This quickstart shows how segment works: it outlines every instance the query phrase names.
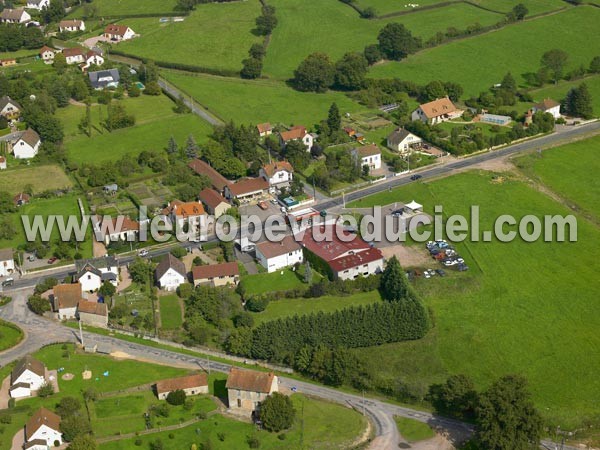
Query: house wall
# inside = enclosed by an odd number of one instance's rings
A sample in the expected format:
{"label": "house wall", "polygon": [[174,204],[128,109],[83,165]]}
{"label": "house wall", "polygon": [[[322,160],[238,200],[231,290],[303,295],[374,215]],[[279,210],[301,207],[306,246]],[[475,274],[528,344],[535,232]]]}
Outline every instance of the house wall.
{"label": "house wall", "polygon": [[222,202],[212,211],[210,212],[215,216],[213,217],[217,218],[224,214],[230,207],[230,205],[224,202]]}
{"label": "house wall", "polygon": [[101,277],[95,274],[90,272],[85,272],[78,280],[82,286],[82,291],[86,292],[87,291],[96,291],[101,287],[102,283]]}
{"label": "house wall", "polygon": [[368,165],[371,170],[376,170],[381,168],[381,156],[379,153],[378,155],[374,155],[370,156],[362,157],[361,161],[361,165],[364,166],[364,165]]}
{"label": "house wall", "polygon": [[39,147],[39,142],[33,147],[28,144],[22,140],[18,140],[13,147],[13,153],[16,159],[29,159],[34,157],[37,155]]}
{"label": "house wall", "polygon": [[15,265],[14,260],[10,260],[0,261],[0,276],[5,276],[9,275],[13,273],[15,269]]}
{"label": "house wall", "polygon": [[51,429],[51,428],[45,425],[43,425],[30,437],[29,441],[38,439],[42,439],[46,441],[49,447],[54,447],[54,442],[57,441],[62,445],[62,435],[59,431]]}
{"label": "house wall", "polygon": [[31,395],[31,389],[29,388],[21,387],[10,391],[10,397],[16,399],[30,397]]}
{"label": "house wall", "polygon": [[82,312],[78,312],[79,319],[82,323],[94,326],[106,328],[108,325],[108,316],[104,316]]}
{"label": "house wall", "polygon": [[[199,386],[186,389],[182,389],[186,394],[186,396],[198,395],[203,394],[208,394],[209,390],[208,385],[204,386]],[[166,392],[158,394],[158,398],[161,400],[166,400],[167,397],[170,392]]]}
{"label": "house wall", "polygon": [[186,281],[184,277],[180,274],[171,268],[169,268],[167,272],[158,280],[161,288],[168,291],[172,291],[176,290],[178,286],[182,284]]}
{"label": "house wall", "polygon": [[226,276],[222,277],[218,277],[210,279],[206,278],[194,280],[194,286],[203,285],[209,285],[213,287],[216,287],[230,285],[237,285],[239,278],[238,276]]}
{"label": "house wall", "polygon": [[0,115],[1,115],[8,119],[12,119],[18,117],[20,114],[20,110],[14,105],[10,103],[9,103],[1,110]]}
{"label": "house wall", "polygon": [[59,309],[58,315],[58,319],[62,320],[65,319],[72,319],[76,318],[76,307],[71,307],[73,308],[63,308]]}
{"label": "house wall", "polygon": [[228,400],[229,408],[235,411],[250,413],[256,410],[259,403],[265,400],[268,395],[278,391],[278,377],[275,375],[269,393],[261,393],[250,391],[246,391],[234,389],[228,389]]}
{"label": "house wall", "polygon": [[301,249],[296,250],[290,253],[288,253],[271,258],[267,259],[257,248],[256,255],[258,260],[261,265],[266,268],[269,273],[291,266],[297,263],[303,263],[303,254]]}
{"label": "house wall", "polygon": [[30,384],[30,388],[35,391],[39,389],[45,382],[44,376],[40,376],[29,370],[25,370],[23,374],[16,380],[15,380],[13,384],[22,383],[26,383]]}
{"label": "house wall", "polygon": [[353,267],[337,273],[335,275],[337,279],[346,280],[353,279],[359,276],[367,276],[375,274],[383,270],[384,259],[380,259],[369,263]]}

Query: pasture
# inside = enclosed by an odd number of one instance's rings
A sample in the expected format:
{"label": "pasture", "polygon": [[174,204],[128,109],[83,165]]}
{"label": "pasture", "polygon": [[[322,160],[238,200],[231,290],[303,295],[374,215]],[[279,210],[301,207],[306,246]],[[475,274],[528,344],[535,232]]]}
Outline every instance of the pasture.
{"label": "pasture", "polygon": [[270,122],[274,124],[280,123],[288,125],[293,124],[301,124],[310,129],[321,120],[326,119],[328,110],[332,103],[336,102],[342,113],[364,111],[364,107],[354,102],[341,92],[329,92],[322,94],[295,91],[281,82],[263,80],[253,81],[204,75],[195,76],[172,72],[165,72],[163,76],[223,120],[233,120],[238,123],[253,123]]}
{"label": "pasture", "polygon": [[160,310],[161,326],[162,329],[179,329],[183,323],[182,314],[182,310],[179,298],[175,295],[169,295],[165,296],[161,296],[159,299]]}
{"label": "pasture", "polygon": [[241,284],[245,292],[249,295],[256,295],[274,291],[282,291],[305,287],[305,284],[298,274],[289,268],[270,273],[260,273],[252,275],[247,275],[241,278]]}
{"label": "pasture", "polygon": [[[548,422],[561,424],[565,429],[578,426],[584,421],[599,416],[600,381],[595,374],[600,370],[600,360],[589,358],[590,351],[600,347],[600,338],[596,331],[600,325],[600,309],[593,287],[597,277],[595,255],[589,251],[589,243],[600,240],[600,229],[578,216],[578,242],[525,242],[519,239],[509,243],[493,242],[464,242],[456,246],[472,270],[463,276],[419,281],[416,286],[435,315],[436,327],[431,341],[393,344],[385,349],[362,349],[359,353],[368,361],[379,353],[387,367],[381,366],[377,376],[410,379],[421,389],[448,373],[464,373],[472,376],[481,389],[503,374],[518,373],[527,377],[537,406]],[[525,215],[570,214],[570,210],[506,172],[501,183],[489,172],[469,172],[432,182],[415,184],[363,200],[361,206],[382,204],[414,198],[425,206],[425,212],[432,213],[434,205],[443,205],[445,218],[456,213],[469,218],[469,205],[480,205],[480,230],[490,230],[499,214],[510,214],[518,220]],[[405,361],[425,361],[429,366],[416,368],[411,364],[394,364],[390,355],[402,353]],[[574,184],[579,181],[579,172],[574,170],[564,175]],[[591,190],[598,190],[598,180],[593,177]],[[415,377],[415,371],[421,371],[422,378]]]}
{"label": "pasture", "polygon": [[125,23],[142,36],[129,41],[118,44],[118,49],[137,56],[166,62],[200,66],[215,69],[222,69],[237,71],[241,69],[243,60],[252,44],[261,41],[259,37],[252,34],[255,24],[255,20],[260,14],[260,4],[258,0],[251,0],[243,2],[210,3],[198,5],[195,10],[181,22],[159,23],[159,18],[128,19]]}
{"label": "pasture", "polygon": [[[588,43],[600,39],[600,29],[597,25],[600,20],[600,9],[589,6],[580,6],[552,15],[511,25],[493,32],[456,41],[437,47],[424,50],[400,62],[389,62],[374,66],[370,71],[370,76],[376,78],[399,78],[425,84],[433,80],[453,81],[462,85],[465,92],[463,97],[475,95],[490,88],[494,83],[499,83],[506,72],[510,71],[520,86],[527,86],[525,76],[536,72],[540,67],[541,56],[547,51],[557,47],[567,52],[569,56],[566,72],[582,64],[587,67],[593,57],[598,55],[597,49]],[[560,41],[556,42],[556,35],[561,35]]]}
{"label": "pasture", "polygon": [[361,19],[356,11],[339,1],[324,2],[317,0],[306,0],[300,3],[293,0],[274,0],[270,3],[276,7],[279,24],[273,33],[264,63],[264,74],[279,79],[286,79],[293,76],[293,72],[304,58],[311,53],[319,51],[328,54],[332,60],[337,60],[345,53],[353,51],[362,51],[366,45],[377,43],[377,34],[387,23],[394,22],[402,23],[416,35],[426,39],[432,37],[437,31],[444,31],[449,27],[464,29],[473,24],[490,25],[499,21],[504,17],[500,14],[486,11],[464,3],[458,3],[449,6],[421,12],[417,12],[392,19],[370,20]]}
{"label": "pasture", "polygon": [[[360,8],[374,7],[378,15],[394,13],[405,13],[411,11],[418,11],[420,8],[427,7],[441,3],[445,3],[445,0],[417,0],[412,2],[407,2],[402,0],[358,0],[357,3]],[[565,7],[565,3],[560,0],[528,0],[526,4],[530,15],[556,10]],[[518,0],[473,0],[472,2],[488,9],[503,13],[509,12],[516,4],[521,2]],[[410,3],[418,5],[417,7],[408,6]],[[460,0],[455,1],[460,4]]]}
{"label": "pasture", "polygon": [[[151,14],[172,13],[175,9],[178,0],[145,0],[141,2],[134,0],[94,0],[92,4],[95,9],[95,17],[112,17],[127,16],[139,14]],[[82,18],[85,14],[85,10],[82,6],[74,9],[68,16],[68,18]]]}
{"label": "pasture", "polygon": [[[30,166],[23,165],[18,166],[13,169],[3,171],[0,177],[0,191],[5,191],[14,195],[25,190],[29,186],[32,190],[33,194],[37,194],[45,191],[69,189],[74,185],[71,180],[65,173],[62,168],[57,165],[52,165]],[[17,160],[10,158],[8,162],[9,167],[13,167],[18,164]]]}
{"label": "pasture", "polygon": [[537,153],[533,153],[519,157],[514,160],[517,167],[533,178],[539,181],[563,197],[568,205],[585,214],[594,216],[596,220],[600,219],[600,183],[598,183],[596,173],[592,168],[597,165],[598,152],[600,152],[600,136],[543,151],[541,155]]}
{"label": "pasture", "polygon": [[193,135],[198,143],[204,141],[212,130],[210,126],[194,114],[176,114],[173,110],[174,104],[167,96],[143,96],[121,100],[128,113],[133,114],[137,120],[135,126],[109,132],[101,126],[101,121],[106,117],[107,105],[93,104],[91,113],[93,126],[91,139],[78,129],[79,122],[86,113],[84,106],[70,105],[57,111],[56,115],[62,121],[65,131],[64,143],[70,160],[79,163],[98,163],[115,160],[126,154],[138,155],[141,151],[160,151],[166,147],[169,137],[173,136],[179,143],[183,143],[189,134]]}
{"label": "pasture", "polygon": [[[335,404],[309,398],[295,393],[291,396],[297,414],[291,430],[285,430],[285,440],[278,439],[278,433],[270,433],[266,431],[259,431],[249,423],[238,421],[219,415],[214,415],[208,420],[204,420],[190,426],[180,429],[173,433],[173,439],[169,438],[169,431],[138,437],[142,442],[142,448],[147,448],[149,443],[158,439],[162,440],[166,448],[181,449],[189,448],[195,443],[198,447],[209,440],[211,448],[224,450],[247,447],[247,437],[255,436],[260,440],[260,449],[293,449],[307,447],[313,449],[348,448],[361,434],[366,426],[366,419],[354,410]],[[134,448],[134,438],[100,444],[99,450],[122,450]],[[224,439],[219,439],[218,434],[222,434]]]}

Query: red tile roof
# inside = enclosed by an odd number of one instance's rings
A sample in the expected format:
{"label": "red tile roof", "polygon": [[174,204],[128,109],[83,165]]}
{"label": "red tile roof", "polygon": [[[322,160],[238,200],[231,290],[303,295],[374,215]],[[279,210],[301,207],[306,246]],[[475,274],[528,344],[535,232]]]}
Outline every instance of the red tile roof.
{"label": "red tile roof", "polygon": [[242,179],[233,184],[230,184],[228,187],[233,196],[243,196],[243,195],[266,190],[269,188],[269,182],[261,178],[245,178],[247,179]]}
{"label": "red tile roof", "polygon": [[443,98],[439,99],[420,105],[421,109],[427,118],[433,118],[452,113],[458,109],[456,107],[448,97]]}
{"label": "red tile roof", "polygon": [[183,390],[208,386],[208,376],[204,373],[200,373],[186,376],[163,380],[157,382],[156,385],[157,394],[168,393],[179,389]]}
{"label": "red tile roof", "polygon": [[214,210],[217,207],[222,203],[228,203],[226,199],[220,194],[214,190],[210,188],[206,188],[199,193],[199,199],[210,208]]}
{"label": "red tile roof", "polygon": [[60,431],[60,426],[61,418],[56,414],[52,412],[47,409],[42,407],[34,413],[28,421],[25,428],[25,436],[27,441],[31,440],[30,439],[37,430],[44,425],[56,431]]}
{"label": "red tile roof", "polygon": [[253,392],[266,393],[270,393],[272,384],[275,377],[274,373],[270,372],[268,373],[249,370],[232,367],[229,373],[226,385],[226,389],[234,389]]}
{"label": "red tile roof", "polygon": [[358,148],[358,152],[361,157],[366,157],[380,154],[381,150],[379,148],[376,144],[372,144],[364,146]]}
{"label": "red tile roof", "polygon": [[368,250],[338,258],[328,263],[332,270],[336,272],[341,272],[347,269],[359,266],[383,259],[383,256],[380,250],[376,248],[369,248]]}
{"label": "red tile roof", "polygon": [[543,111],[547,111],[547,110],[560,105],[560,103],[552,99],[548,98],[546,98],[541,102],[534,105],[537,109],[539,109]]}
{"label": "red tile roof", "polygon": [[272,131],[272,127],[270,123],[261,123],[256,126],[260,134]]}
{"label": "red tile roof", "polygon": [[266,164],[263,168],[268,177],[272,177],[277,171],[284,170],[293,174],[294,170],[290,163],[286,161],[278,161],[270,164]]}
{"label": "red tile roof", "polygon": [[[351,252],[358,252],[367,250],[371,247],[356,234],[349,233],[340,228],[337,229],[333,226],[322,226],[317,230],[313,227],[308,228],[305,232],[302,241],[303,246],[316,255],[325,261],[328,262],[340,257],[346,253]],[[347,242],[342,241],[337,235],[338,231],[342,235],[352,239]],[[328,237],[323,240],[319,241],[314,237],[315,231],[318,239],[320,234]]]}
{"label": "red tile roof", "polygon": [[198,174],[203,175],[210,179],[212,185],[217,191],[222,191],[224,187],[230,184],[230,182],[218,172],[207,163],[199,159],[195,159],[189,162],[188,166]]}
{"label": "red tile roof", "polygon": [[83,56],[84,54],[81,48],[64,48],[62,52],[65,57],[72,57],[80,55]]}
{"label": "red tile roof", "polygon": [[53,293],[56,303],[55,303],[58,309],[67,308],[72,308],[76,307],[82,298],[82,287],[80,283],[75,283],[71,284],[64,284],[56,285],[53,289]]}
{"label": "red tile roof", "polygon": [[212,265],[196,266],[192,268],[193,279],[196,280],[215,278],[223,276],[239,276],[239,268],[237,262],[229,262],[225,263]]}
{"label": "red tile roof", "polygon": [[303,126],[294,126],[288,131],[281,132],[280,135],[283,141],[286,142],[291,141],[289,140],[302,139],[307,133],[307,129]]}
{"label": "red tile roof", "polygon": [[122,25],[112,24],[110,24],[106,26],[105,31],[106,34],[124,36],[127,31],[129,27]]}
{"label": "red tile roof", "polygon": [[78,312],[80,312],[97,315],[101,316],[106,317],[108,313],[107,311],[107,307],[105,303],[93,302],[84,300],[80,300],[78,304]]}

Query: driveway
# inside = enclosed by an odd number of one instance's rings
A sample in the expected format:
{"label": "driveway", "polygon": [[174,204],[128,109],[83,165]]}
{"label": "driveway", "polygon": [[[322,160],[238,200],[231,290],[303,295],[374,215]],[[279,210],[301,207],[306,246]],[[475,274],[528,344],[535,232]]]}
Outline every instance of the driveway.
{"label": "driveway", "polygon": [[236,260],[241,262],[249,275],[258,274],[258,269],[254,260],[253,256],[254,252],[250,252],[246,253],[242,252],[235,246],[234,251]]}
{"label": "driveway", "polygon": [[0,389],[0,410],[9,408],[8,407],[8,402],[10,398],[9,387],[10,389],[10,381],[11,377],[9,374],[2,382]]}
{"label": "driveway", "polygon": [[98,42],[110,42],[109,39],[108,39],[103,36],[94,36],[83,41],[83,45],[88,48],[92,48],[96,46],[97,46]]}

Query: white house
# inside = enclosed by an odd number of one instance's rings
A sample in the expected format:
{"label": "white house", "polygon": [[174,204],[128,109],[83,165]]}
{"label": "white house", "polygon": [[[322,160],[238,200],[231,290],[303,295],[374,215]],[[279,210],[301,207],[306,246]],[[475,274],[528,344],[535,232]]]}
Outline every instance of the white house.
{"label": "white house", "polygon": [[100,66],[104,64],[105,60],[103,56],[99,53],[98,52],[93,50],[90,50],[86,53],[85,58],[85,63],[84,68],[88,68],[92,65]]}
{"label": "white house", "polygon": [[31,396],[32,392],[37,391],[46,381],[46,369],[43,363],[28,355],[19,361],[11,373],[10,387],[9,389],[11,398],[22,398]]}
{"label": "white house", "polygon": [[50,4],[50,0],[27,0],[26,8],[31,9],[35,9],[40,11],[45,8],[48,8]]}
{"label": "white house", "polygon": [[550,113],[556,119],[561,117],[560,109],[560,105],[561,104],[552,99],[548,98],[541,102],[534,105],[532,109],[534,113],[540,111],[546,113]]}
{"label": "white house", "polygon": [[158,399],[165,400],[170,392],[178,390],[183,390],[187,396],[202,394],[209,394],[208,380],[208,376],[204,373],[190,375],[158,381],[155,386],[156,392]]}
{"label": "white house", "polygon": [[126,26],[114,24],[110,24],[105,27],[104,33],[104,37],[109,40],[118,42],[131,39],[135,36],[135,32],[130,28]]}
{"label": "white house", "polygon": [[54,49],[47,46],[43,46],[40,50],[39,54],[40,58],[44,61],[45,64],[52,64],[54,61],[55,56],[58,51]]}
{"label": "white house", "polygon": [[84,21],[80,20],[63,20],[59,22],[59,32],[68,32],[85,31],[85,25]]}
{"label": "white house", "polygon": [[432,125],[457,118],[461,116],[463,112],[462,110],[458,109],[448,97],[444,97],[421,105],[412,113],[411,118],[414,121],[419,120]]}
{"label": "white house", "polygon": [[139,233],[140,226],[138,222],[130,219],[126,216],[120,216],[113,218],[109,218],[105,221],[102,217],[96,217],[97,221],[93,223],[95,235],[100,238],[99,241],[103,241],[105,245],[109,245],[110,243],[119,241],[132,242],[136,240]]}
{"label": "white house", "polygon": [[182,202],[178,200],[174,200],[163,210],[163,214],[168,217],[176,232],[180,229],[182,233],[184,229],[189,233],[194,233],[194,235],[190,234],[190,237],[196,237],[201,228],[203,217],[206,219],[206,213],[201,202],[197,201],[193,202]]}
{"label": "white house", "polygon": [[367,166],[369,167],[369,170],[376,170],[381,168],[381,152],[377,145],[373,144],[353,149],[353,154],[355,158],[360,158],[360,167]]}
{"label": "white house", "polygon": [[273,163],[267,164],[260,169],[259,174],[268,181],[271,188],[278,188],[288,186],[293,179],[293,174],[294,170],[291,164],[286,161],[278,161]]}
{"label": "white house", "polygon": [[12,143],[12,151],[15,158],[20,159],[29,159],[35,157],[38,153],[41,142],[39,135],[32,129],[28,129],[22,133],[20,137]]}
{"label": "white house", "polygon": [[187,274],[184,263],[169,253],[161,261],[158,265],[155,271],[156,280],[160,288],[169,291],[175,291],[179,286],[187,281]]}
{"label": "white house", "polygon": [[119,270],[117,260],[112,256],[107,256],[93,259],[75,260],[76,273],[73,280],[80,283],[84,292],[93,292],[98,290],[106,280],[117,287],[118,283]]}
{"label": "white house", "polygon": [[4,23],[15,24],[25,23],[31,21],[31,16],[23,8],[11,9],[5,8],[0,14],[0,22]]}
{"label": "white house", "polygon": [[307,132],[306,128],[303,126],[295,126],[286,131],[280,132],[279,137],[281,146],[284,147],[288,143],[295,140],[300,141],[306,146],[308,152],[312,148],[314,141],[314,135]]}
{"label": "white house", "polygon": [[7,162],[5,157],[4,156],[0,156],[0,170],[4,170],[7,169]]}
{"label": "white house", "polygon": [[76,319],[77,307],[82,297],[82,285],[79,283],[74,283],[70,284],[62,284],[56,285],[53,289],[53,297],[52,295],[54,311],[57,315],[57,318],[61,320],[70,319]]}
{"label": "white house", "polygon": [[271,124],[267,122],[268,123],[263,123],[256,125],[256,127],[260,137],[264,137],[268,136],[272,134],[272,128]]}
{"label": "white house", "polygon": [[8,120],[11,120],[19,117],[22,108],[20,104],[15,101],[8,96],[3,96],[0,100],[0,115],[4,117]]}
{"label": "white house", "polygon": [[423,141],[420,137],[410,132],[403,128],[398,128],[391,133],[387,138],[387,147],[394,151],[404,154],[407,153],[415,146],[422,143]]}
{"label": "white house", "polygon": [[70,65],[84,63],[85,61],[85,54],[81,48],[65,48],[62,52],[66,59],[66,63]]}
{"label": "white house", "polygon": [[5,249],[0,249],[0,277],[8,276],[12,274],[15,270],[15,264],[13,254],[13,248],[7,248]]}
{"label": "white house", "polygon": [[[25,440],[27,444],[32,443],[35,445],[42,445],[41,442],[45,443],[48,449],[57,446],[55,444],[62,445],[62,434],[60,431],[60,426],[61,418],[56,414],[42,407],[31,416],[25,427]],[[37,447],[27,447],[23,447],[29,449]]]}
{"label": "white house", "polygon": [[304,259],[303,256],[302,247],[297,243],[293,237],[288,235],[281,242],[272,242],[268,241],[262,242],[256,245],[256,257],[260,264],[270,273],[293,265],[297,263],[302,263]]}

